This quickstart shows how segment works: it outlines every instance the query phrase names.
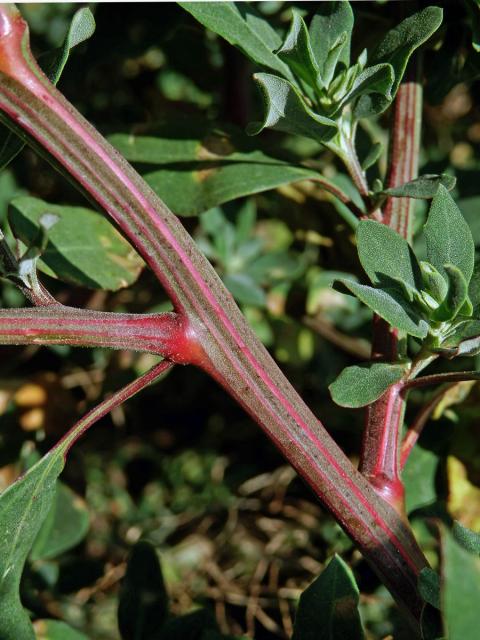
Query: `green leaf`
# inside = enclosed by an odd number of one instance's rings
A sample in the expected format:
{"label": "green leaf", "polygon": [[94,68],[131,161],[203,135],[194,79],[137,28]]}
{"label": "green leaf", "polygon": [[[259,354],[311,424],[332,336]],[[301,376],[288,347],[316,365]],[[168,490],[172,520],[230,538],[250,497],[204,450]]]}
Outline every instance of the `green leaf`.
{"label": "green leaf", "polygon": [[61,621],[46,619],[36,621],[35,626],[36,636],[36,640],[88,640],[87,636]]}
{"label": "green leaf", "polygon": [[480,559],[462,548],[448,531],[442,526],[442,559],[441,600],[446,636],[451,640],[478,640],[478,604],[480,600]]}
{"label": "green leaf", "polygon": [[55,64],[49,75],[51,81],[56,85],[59,80],[70,55],[71,49],[86,41],[94,34],[96,26],[94,17],[90,9],[85,7],[80,9],[74,14],[64,42]]}
{"label": "green leaf", "polygon": [[334,76],[337,63],[342,66],[342,70],[348,68],[350,63],[350,46],[351,36],[354,20],[353,13],[349,2],[345,1],[337,2],[322,2],[316,7],[314,16],[310,24],[309,32],[312,49],[318,65],[324,86],[327,88]]}
{"label": "green leaf", "polygon": [[427,222],[424,228],[428,260],[444,277],[448,278],[444,265],[451,264],[457,267],[463,274],[468,285],[473,272],[474,264],[474,244],[471,232],[459,209],[446,189],[440,185],[431,205]]}
{"label": "green leaf", "polygon": [[281,46],[281,40],[274,30],[256,11],[252,6],[241,3],[227,2],[179,2],[180,6],[190,13],[197,21],[212,31],[218,34],[230,43],[238,48],[255,63],[280,73],[285,77],[294,80],[288,67],[273,51]]}
{"label": "green leaf", "polygon": [[121,588],[118,611],[118,624],[122,640],[153,640],[153,637],[164,637],[158,635],[167,618],[168,612],[168,598],[159,561],[154,547],[146,541],[140,541],[132,549],[129,556],[126,573]]}
{"label": "green leaf", "polygon": [[401,365],[395,365],[384,363],[375,363],[367,365],[351,366],[344,369],[337,378],[329,387],[332,398],[338,405],[350,408],[358,408],[370,404],[382,396],[389,386],[399,381],[402,377],[405,371],[405,367]]}
{"label": "green leaf", "polygon": [[426,261],[420,261],[420,268],[422,275],[424,289],[433,297],[436,302],[441,302],[447,294],[448,289],[448,285],[445,279],[437,270],[433,265]]}
{"label": "green leaf", "polygon": [[260,87],[264,101],[266,114],[262,123],[252,123],[247,130],[250,135],[256,135],[266,128],[271,128],[295,135],[301,135],[315,140],[322,143],[331,139],[337,132],[337,125],[333,120],[319,115],[309,108],[296,88],[288,81],[273,75],[265,73],[256,73],[254,78]]}
{"label": "green leaf", "polygon": [[64,456],[69,444],[77,438],[83,426],[82,420],[73,431],[17,481],[6,489],[0,496],[0,530],[4,533],[0,538],[0,639],[5,640],[36,640],[28,614],[23,608],[20,600],[19,587],[24,564],[42,525],[49,513],[57,491],[57,479],[64,467]]}
{"label": "green leaf", "polygon": [[446,297],[440,305],[435,311],[432,316],[434,320],[444,322],[442,321],[452,320],[456,317],[468,299],[468,286],[463,274],[458,268],[453,265],[444,265],[444,269],[447,274],[448,280],[448,289]]}
{"label": "green leaf", "polygon": [[[369,65],[385,63],[391,64],[394,70],[395,78],[391,92],[392,100],[395,95],[406,68],[407,62],[414,51],[429,39],[441,24],[443,13],[439,7],[431,6],[407,18],[394,28],[388,32],[369,59]],[[378,94],[376,95],[362,96],[359,100],[357,107],[359,113],[372,115],[382,113],[392,101]]]}
{"label": "green leaf", "polygon": [[[351,89],[341,101],[341,109],[347,104],[364,96],[368,96],[373,94],[377,94],[390,101],[392,100],[391,91],[394,81],[394,73],[391,64],[379,64],[377,65],[368,67],[357,76],[353,84]],[[358,118],[369,117],[369,112],[363,112],[360,103],[353,108],[354,115]]]}
{"label": "green leaf", "polygon": [[258,141],[232,130],[227,131],[196,123],[190,126],[170,124],[159,129],[158,137],[148,136],[134,136],[119,134],[111,137],[110,141],[130,162],[157,165],[154,170],[148,170],[143,176],[154,190],[177,215],[188,216],[197,214],[234,199],[278,187],[285,184],[318,177],[317,171],[303,167],[296,163],[273,157],[266,151],[258,150]]}
{"label": "green leaf", "polygon": [[86,208],[54,205],[32,197],[18,197],[10,203],[9,218],[14,234],[26,244],[32,243],[38,233],[42,216],[48,213],[58,216],[59,220],[49,231],[47,245],[39,263],[39,269],[52,276],[77,285],[100,289],[117,290],[133,283],[139,275],[143,265],[143,261],[129,244],[102,215]]}
{"label": "green leaf", "polygon": [[422,338],[426,337],[428,330],[428,325],[418,314],[415,310],[398,292],[398,290],[392,288],[378,289],[363,285],[347,279],[337,280],[359,299],[392,326],[397,328],[415,337]]}
{"label": "green leaf", "polygon": [[438,609],[440,609],[440,576],[435,571],[428,567],[426,567],[420,571],[418,579],[418,586],[419,592],[424,601]]}
{"label": "green leaf", "polygon": [[319,69],[316,61],[313,55],[307,28],[303,19],[294,9],[292,15],[292,20],[289,31],[281,48],[276,52],[279,58],[284,61],[297,76],[306,82],[306,84],[314,89],[318,87]]}
{"label": "green leaf", "polygon": [[480,353],[480,320],[466,320],[455,326],[455,331],[443,341],[439,350],[441,352],[443,351],[450,358],[461,356],[472,356]]}
{"label": "green leaf", "polygon": [[480,555],[480,533],[477,533],[464,526],[456,520],[453,525],[452,532],[453,536],[458,544],[468,551],[475,554]]}
{"label": "green leaf", "polygon": [[405,507],[408,514],[417,509],[434,503],[437,498],[437,493],[435,484],[435,480],[439,462],[439,458],[437,454],[417,444],[412,450],[408,458],[402,473],[402,478],[405,488]]}
{"label": "green leaf", "polygon": [[321,574],[301,595],[296,615],[292,640],[341,640],[350,639],[360,640],[365,637],[358,609],[359,592],[355,579],[351,570],[339,556],[335,555]]}
{"label": "green leaf", "polygon": [[54,558],[67,550],[76,546],[87,534],[89,526],[89,516],[84,502],[62,483],[58,482],[50,510],[35,540],[30,556],[31,561]]}
{"label": "green leaf", "polygon": [[253,278],[246,274],[241,273],[224,275],[223,281],[225,285],[239,303],[254,306],[264,307],[266,303],[266,295],[262,288],[257,285],[253,279]]}
{"label": "green leaf", "polygon": [[416,179],[409,182],[405,183],[399,187],[383,190],[382,193],[391,197],[407,197],[421,199],[432,199],[438,192],[440,184],[448,191],[453,189],[456,182],[456,178],[447,174],[426,174]]}
{"label": "green leaf", "polygon": [[356,234],[358,251],[360,261],[371,282],[376,285],[385,283],[385,276],[389,279],[397,279],[404,282],[413,289],[419,289],[421,284],[420,268],[413,252],[408,242],[392,229],[385,225],[372,220],[361,220],[358,226]]}
{"label": "green leaf", "polygon": [[[95,20],[89,8],[80,8],[74,15],[71,22],[64,42],[60,52],[56,51],[52,52],[44,62],[40,61],[50,79],[54,84],[58,83],[69,57],[71,51],[74,47],[88,39],[92,36],[95,30]],[[4,139],[0,152],[0,171],[6,167],[18,154],[25,146],[24,141],[4,126],[0,126],[0,139]]]}
{"label": "green leaf", "polygon": [[367,154],[361,163],[361,168],[365,171],[375,164],[381,156],[383,150],[383,146],[380,142],[376,142],[371,145]]}

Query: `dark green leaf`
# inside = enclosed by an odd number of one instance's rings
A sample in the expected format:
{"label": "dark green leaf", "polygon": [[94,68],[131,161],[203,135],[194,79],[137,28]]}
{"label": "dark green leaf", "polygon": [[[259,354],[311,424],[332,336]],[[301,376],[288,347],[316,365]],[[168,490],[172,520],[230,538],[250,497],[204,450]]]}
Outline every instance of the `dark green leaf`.
{"label": "dark green leaf", "polygon": [[399,187],[387,189],[382,191],[383,194],[393,197],[407,197],[421,199],[431,199],[437,194],[440,184],[449,191],[453,189],[456,182],[456,178],[447,174],[435,175],[437,174],[427,174],[404,184]]}
{"label": "dark green leaf", "polygon": [[365,638],[358,609],[359,591],[354,577],[349,567],[339,556],[335,555],[321,574],[301,595],[296,615],[292,640],[343,640],[347,639],[358,640]]}
{"label": "dark green leaf", "polygon": [[281,39],[269,25],[267,21],[260,17],[252,5],[244,6],[240,3],[228,2],[180,2],[179,4],[204,26],[223,37],[231,44],[237,47],[255,63],[280,73],[287,78],[294,80],[288,67],[272,51],[281,46]]}
{"label": "dark green leaf", "polygon": [[[52,52],[52,61],[47,61],[42,65],[53,84],[57,84],[68,60],[71,49],[92,36],[95,30],[95,20],[89,8],[81,8],[74,14],[63,45],[60,52]],[[0,152],[0,171],[6,167],[18,154],[22,150],[25,145],[24,141],[5,127],[0,126],[0,138],[3,142]]]}
{"label": "dark green leaf", "polygon": [[418,580],[418,587],[421,597],[428,603],[440,610],[440,575],[428,567],[421,570]]}
{"label": "dark green leaf", "polygon": [[85,505],[81,499],[77,496],[64,484],[57,482],[57,486],[50,510],[35,540],[29,560],[49,559],[57,556],[78,544],[87,534],[89,526],[89,516]]}
{"label": "dark green leaf", "polygon": [[474,245],[470,229],[454,201],[446,189],[440,185],[431,205],[427,222],[424,228],[427,250],[428,260],[443,276],[448,278],[443,265],[452,264],[458,268],[463,274],[468,285],[473,272],[474,262]]}
{"label": "dark green leaf", "polygon": [[421,281],[420,268],[411,248],[407,241],[392,229],[385,225],[372,220],[362,220],[358,225],[356,234],[358,251],[361,264],[373,284],[380,284],[385,283],[385,275],[389,279],[397,279],[404,282],[410,287],[414,289],[420,288]]}
{"label": "dark green leaf", "polygon": [[444,618],[446,637],[450,640],[478,640],[478,604],[480,600],[480,559],[462,548],[448,531],[442,526],[442,562],[441,597],[442,611]]}
{"label": "dark green leaf", "polygon": [[168,611],[168,598],[159,561],[154,547],[146,541],[140,541],[132,549],[129,556],[126,573],[122,585],[119,599],[118,614],[118,625],[123,640],[153,640],[154,636],[160,638],[159,631],[167,619]]}
{"label": "dark green leaf", "polygon": [[209,610],[205,609],[199,609],[183,616],[169,619],[162,628],[160,634],[151,640],[203,640],[209,637],[208,631],[218,633],[218,627],[215,618]]}
{"label": "dark green leaf", "polygon": [[459,521],[455,521],[453,525],[452,532],[453,536],[458,544],[468,551],[475,554],[480,555],[480,533],[475,532],[462,525]]}
{"label": "dark green leaf", "polygon": [[[404,74],[408,59],[416,49],[428,40],[441,24],[443,12],[439,7],[431,6],[407,18],[394,28],[388,32],[369,59],[369,64],[390,63],[394,69],[395,79],[391,93],[393,99]],[[361,96],[357,108],[360,113],[371,115],[381,113],[392,103],[385,97],[378,95]]]}
{"label": "dark green leaf", "polygon": [[324,86],[328,87],[333,77],[338,62],[344,70],[350,65],[350,41],[354,20],[352,10],[348,1],[340,2],[322,2],[316,7],[315,14],[311,22],[309,30],[312,49],[318,65]]}
{"label": "dark green leaf", "polygon": [[303,98],[294,86],[288,81],[273,75],[265,73],[258,73],[253,76],[261,88],[266,114],[262,123],[251,123],[248,132],[252,135],[256,135],[266,128],[271,128],[295,135],[301,135],[315,140],[319,142],[325,142],[331,139],[337,132],[337,126],[334,120],[318,115],[307,106]]}
{"label": "dark green leaf", "polygon": [[81,207],[72,207],[52,205],[36,198],[21,197],[13,200],[10,205],[9,218],[14,234],[28,245],[33,241],[38,233],[41,217],[47,213],[57,215],[59,220],[48,233],[48,243],[39,263],[39,268],[47,274],[71,283],[92,288],[116,290],[131,284],[136,280],[143,266],[143,261],[129,244],[101,214]]}
{"label": "dark green leaf", "polygon": [[282,46],[276,53],[292,70],[298,77],[305,81],[307,85],[313,88],[317,88],[319,72],[318,66],[312,52],[308,31],[303,18],[294,10],[292,16],[292,21],[288,33]]}
{"label": "dark green leaf", "polygon": [[189,128],[171,126],[162,128],[158,137],[146,136],[138,137],[120,134],[110,138],[111,143],[130,161],[161,166],[144,174],[145,179],[156,192],[176,214],[186,216],[195,215],[236,198],[275,188],[284,184],[318,177],[318,172],[274,157],[258,149],[258,142],[236,132],[231,133],[196,125]]}
{"label": "dark green leaf", "polygon": [[402,377],[405,371],[403,366],[384,363],[376,363],[367,365],[353,366],[345,368],[337,378],[329,387],[332,398],[338,405],[351,408],[358,408],[370,404],[379,398],[387,390],[389,386],[399,381]]}
{"label": "dark green leaf", "polygon": [[376,142],[371,145],[367,154],[361,163],[362,169],[365,171],[375,164],[380,157],[382,153],[383,149],[383,144]]}
{"label": "dark green leaf", "polygon": [[448,278],[448,289],[446,297],[432,315],[433,319],[441,322],[454,319],[462,309],[468,298],[468,288],[467,283],[463,274],[458,268],[453,265],[443,265]]}
{"label": "dark green leaf", "polygon": [[87,636],[61,621],[46,619],[36,621],[35,626],[36,636],[36,640],[88,640]]}
{"label": "dark green leaf", "polygon": [[423,448],[417,444],[412,450],[402,472],[402,478],[405,488],[405,504],[407,515],[416,509],[429,505],[435,502],[437,498],[437,494],[435,484],[435,479],[439,463],[438,455],[428,449]]}
{"label": "dark green leaf", "polygon": [[71,49],[87,40],[94,34],[96,26],[94,17],[89,8],[83,7],[76,12],[73,17],[63,45],[57,57],[55,64],[49,74],[50,79],[55,85],[58,82],[64,69],[69,57]]}

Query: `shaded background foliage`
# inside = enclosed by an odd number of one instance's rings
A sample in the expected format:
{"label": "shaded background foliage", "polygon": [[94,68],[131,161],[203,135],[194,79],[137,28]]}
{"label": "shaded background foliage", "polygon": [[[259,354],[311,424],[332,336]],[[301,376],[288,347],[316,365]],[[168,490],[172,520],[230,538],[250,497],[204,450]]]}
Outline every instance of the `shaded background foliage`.
{"label": "shaded background foliage", "polygon": [[[62,479],[68,488],[62,497],[82,537],[74,546],[47,551],[38,542],[23,580],[23,600],[37,618],[59,618],[98,640],[117,639],[116,605],[129,551],[141,537],[150,540],[160,553],[172,611],[178,615],[205,604],[215,613],[222,632],[265,640],[289,637],[297,598],[336,551],[354,568],[361,591],[361,610],[369,638],[406,637],[389,596],[351,544],[256,427],[222,391],[202,373],[177,367],[161,384],[147,390],[98,424],[73,450]],[[361,273],[351,237],[332,200],[310,182],[296,182],[182,220],[212,260],[249,319],[310,406],[323,418],[340,444],[354,456],[360,447],[361,413],[334,407],[326,388],[344,367],[367,358],[370,312],[328,287],[338,272]],[[73,53],[59,87],[104,135],[158,133],[170,140],[190,139],[192,130],[208,131],[205,122],[242,128],[260,112],[260,99],[251,80],[252,66],[238,51],[204,29],[176,4],[90,5],[98,26],[94,37]],[[0,374],[0,488],[5,488],[90,405],[151,365],[151,356],[101,350],[4,346]],[[440,53],[429,52],[426,60],[427,80],[421,173],[451,173],[457,177],[456,196],[473,232],[476,245],[480,245],[478,164],[480,139],[477,70],[469,46],[466,16],[455,3],[445,3],[444,27],[437,38],[445,41]],[[418,515],[413,523],[434,567],[438,564],[436,540],[421,517],[455,518],[476,531],[480,528],[480,494],[478,385],[469,382],[456,385],[437,410],[406,470],[407,508]],[[32,152],[25,149],[0,176],[1,219],[12,196],[28,194],[58,204],[85,205],[80,195]],[[148,272],[143,272],[133,286],[113,292],[68,286],[48,278],[51,289],[63,303],[111,311],[150,312],[168,308],[168,299]],[[21,5],[31,29],[36,54],[60,45],[77,4]],[[413,3],[356,3],[354,45],[359,50],[375,41],[385,28],[424,5]],[[350,188],[333,157],[312,142],[267,131],[251,148],[274,149],[277,157],[316,158],[325,175]],[[186,179],[201,186],[219,167],[164,161],[159,179],[174,212]],[[293,3],[271,2],[256,5],[281,31],[287,28]],[[371,141],[386,142],[387,116],[358,133],[366,156]],[[22,306],[23,300],[9,284],[2,285],[3,306]],[[420,228],[427,207],[417,204],[416,229]],[[374,175],[385,168],[385,153],[371,170]],[[301,10],[313,14],[316,3],[298,4]],[[152,163],[138,163],[141,173],[152,173]]]}

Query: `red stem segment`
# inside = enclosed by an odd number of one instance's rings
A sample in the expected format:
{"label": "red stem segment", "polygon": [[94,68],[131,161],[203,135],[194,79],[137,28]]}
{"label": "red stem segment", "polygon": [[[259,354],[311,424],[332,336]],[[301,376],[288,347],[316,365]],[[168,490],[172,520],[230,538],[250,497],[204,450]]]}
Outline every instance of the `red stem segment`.
{"label": "red stem segment", "polygon": [[[369,480],[376,491],[402,514],[404,510],[404,488],[399,472],[398,447],[405,409],[405,399],[403,394],[399,394],[398,387],[393,384],[382,397],[367,408],[360,466],[360,470]],[[418,157],[420,146],[420,135],[422,96],[422,88],[417,79],[417,67],[412,67],[412,62],[409,71],[404,81],[400,84],[395,101],[390,147],[389,175],[387,184],[388,188],[397,187],[417,177],[418,171]],[[383,222],[411,242],[411,222],[412,208],[414,201],[408,198],[389,198],[385,204]],[[380,318],[374,318],[372,358],[392,362],[398,358],[398,333]]]}
{"label": "red stem segment", "polygon": [[423,604],[416,587],[418,573],[427,563],[407,525],[386,502],[377,496],[366,479],[358,472],[297,394],[250,328],[221,281],[180,223],[131,167],[64,98],[48,81],[39,69],[29,51],[27,26],[9,4],[0,9],[0,108],[8,117],[17,131],[19,126],[34,140],[37,147],[60,165],[94,202],[108,214],[139,251],[164,286],[182,317],[195,345],[192,361],[201,366],[223,385],[253,417],[307,482],[362,551],[417,628]]}
{"label": "red stem segment", "polygon": [[179,365],[200,358],[201,351],[189,331],[183,317],[176,313],[146,314],[141,315],[101,312],[66,307],[57,303],[44,307],[0,310],[0,344],[63,344],[77,346],[95,346],[148,352],[160,355]]}

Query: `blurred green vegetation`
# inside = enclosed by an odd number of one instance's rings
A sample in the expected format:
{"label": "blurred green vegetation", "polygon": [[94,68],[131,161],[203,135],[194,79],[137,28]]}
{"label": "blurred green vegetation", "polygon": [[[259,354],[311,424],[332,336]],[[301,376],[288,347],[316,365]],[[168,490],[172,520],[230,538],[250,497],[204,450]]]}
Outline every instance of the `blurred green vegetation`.
{"label": "blurred green vegetation", "polygon": [[[251,420],[212,381],[198,371],[177,367],[168,377],[101,421],[72,451],[63,477],[62,499],[89,521],[88,533],[70,548],[53,552],[38,547],[27,568],[22,587],[23,600],[35,619],[59,618],[94,640],[118,639],[117,602],[129,552],[138,539],[149,539],[160,555],[172,613],[181,615],[204,605],[214,613],[222,633],[268,640],[290,637],[296,604],[302,590],[316,577],[334,553],[340,553],[353,569],[361,590],[360,607],[368,638],[409,638],[390,597],[350,542]],[[307,180],[237,200],[183,220],[289,378],[353,460],[358,455],[362,424],[362,412],[338,409],[329,398],[327,387],[343,368],[368,357],[370,312],[328,286],[340,271],[361,276],[352,235],[331,197]],[[251,80],[252,66],[246,59],[173,3],[91,4],[97,25],[95,36],[74,51],[58,87],[103,134],[144,134],[180,118],[243,128],[260,110],[259,97]],[[152,357],[116,351],[31,346],[4,348],[0,371],[0,490],[8,486],[37,455],[46,451],[80,415],[107,393],[149,368]],[[421,172],[449,172],[457,177],[456,195],[479,248],[480,84],[466,37],[465,15],[455,3],[445,3],[444,49],[426,54],[427,84]],[[406,469],[407,502],[415,530],[435,568],[438,564],[436,539],[422,518],[433,515],[449,522],[454,518],[472,529],[480,530],[480,421],[478,384],[461,382],[438,407]],[[55,204],[84,205],[83,197],[31,151],[26,148],[0,176],[0,218],[4,229],[8,202],[17,195],[31,195]],[[110,311],[148,312],[168,308],[168,299],[152,276],[145,270],[133,286],[113,292],[68,286],[45,275],[49,287],[62,303]],[[60,46],[77,4],[26,4],[20,6],[30,25],[36,55]],[[423,3],[354,3],[356,47],[368,46],[385,27]],[[310,159],[331,179],[352,189],[336,160],[312,141],[266,132],[263,139],[280,153]],[[257,7],[281,33],[286,30],[294,2],[259,2]],[[386,143],[389,116],[383,116],[359,132],[360,149],[365,156],[372,141]],[[4,283],[0,296],[3,307],[24,305],[20,293]],[[415,393],[410,400],[412,416],[428,395]],[[373,177],[385,170],[386,150],[370,172]],[[415,225],[419,230],[426,212],[422,201],[417,206]],[[304,13],[314,13],[316,2],[298,5]],[[38,624],[38,638],[54,638],[46,633]]]}

